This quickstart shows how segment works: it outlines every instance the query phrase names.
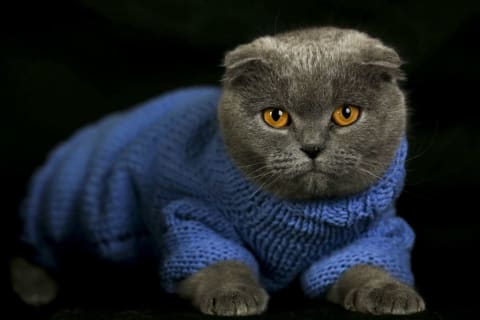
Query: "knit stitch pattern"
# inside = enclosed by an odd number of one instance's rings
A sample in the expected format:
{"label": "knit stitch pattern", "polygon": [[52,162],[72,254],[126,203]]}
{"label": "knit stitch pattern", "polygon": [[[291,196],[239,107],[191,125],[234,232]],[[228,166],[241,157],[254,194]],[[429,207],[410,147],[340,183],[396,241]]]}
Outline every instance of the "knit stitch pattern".
{"label": "knit stitch pattern", "polygon": [[21,241],[35,249],[35,261],[48,268],[61,269],[65,252],[86,252],[101,259],[121,264],[133,264],[143,260],[156,261],[164,290],[173,293],[178,282],[206,266],[225,260],[239,260],[251,267],[267,290],[271,292],[284,288],[299,276],[306,295],[313,297],[321,297],[346,269],[357,264],[369,264],[382,267],[404,283],[414,284],[410,266],[410,253],[415,236],[407,223],[395,214],[395,202],[401,192],[405,176],[404,164],[407,151],[406,139],[402,141],[389,168],[380,180],[363,192],[345,198],[302,202],[280,199],[254,186],[234,165],[225,149],[217,121],[217,107],[221,90],[211,87],[200,87],[179,90],[151,100],[130,110],[108,116],[80,130],[52,151],[44,165],[37,170],[31,181],[28,193],[21,210],[24,226]]}

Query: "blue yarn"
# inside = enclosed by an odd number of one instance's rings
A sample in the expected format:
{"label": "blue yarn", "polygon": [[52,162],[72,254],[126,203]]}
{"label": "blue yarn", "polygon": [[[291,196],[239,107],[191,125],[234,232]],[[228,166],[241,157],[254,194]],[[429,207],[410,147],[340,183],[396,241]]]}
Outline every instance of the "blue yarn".
{"label": "blue yarn", "polygon": [[406,222],[395,214],[394,204],[402,189],[405,175],[404,164],[408,144],[403,140],[388,170],[378,182],[362,193],[341,199],[306,202],[281,200],[256,189],[232,163],[224,147],[217,123],[216,109],[220,93],[218,88],[201,87],[181,90],[154,99],[130,110],[111,115],[75,133],[72,138],[55,148],[44,165],[35,173],[21,211],[24,222],[22,241],[35,249],[37,262],[48,268],[61,268],[64,252],[86,252],[104,260],[128,265],[146,259],[155,260],[165,291],[173,292],[178,281],[215,262],[236,259],[250,266],[268,291],[275,291],[284,288],[299,276],[305,293],[312,297],[322,296],[344,270],[356,264],[370,264],[382,267],[406,284],[413,284],[409,258],[415,235]]}

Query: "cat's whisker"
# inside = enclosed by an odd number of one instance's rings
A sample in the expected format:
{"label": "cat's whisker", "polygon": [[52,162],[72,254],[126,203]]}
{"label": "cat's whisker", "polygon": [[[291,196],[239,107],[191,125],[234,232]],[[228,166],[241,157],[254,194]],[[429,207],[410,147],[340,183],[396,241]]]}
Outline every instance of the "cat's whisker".
{"label": "cat's whisker", "polygon": [[265,164],[264,161],[258,161],[260,162],[245,164],[247,165],[239,165],[236,167],[241,168],[247,168],[257,166],[263,164]]}
{"label": "cat's whisker", "polygon": [[433,145],[433,139],[431,140],[427,146],[423,147],[423,150],[420,150],[415,154],[407,157],[405,161],[408,162],[415,160],[422,157],[423,156],[430,150]]}
{"label": "cat's whisker", "polygon": [[375,174],[368,170],[364,168],[358,168],[359,171],[364,173],[379,180],[383,177],[380,176]]}
{"label": "cat's whisker", "polygon": [[433,132],[428,139],[427,143],[419,146],[423,149],[418,150],[417,154],[412,155],[408,154],[407,159],[404,161],[408,162],[419,158],[425,155],[431,149],[434,144],[435,139],[438,135],[438,123],[436,123],[435,127]]}
{"label": "cat's whisker", "polygon": [[380,162],[374,161],[370,161],[370,160],[368,161],[364,161],[360,164],[363,166],[366,166],[372,169],[376,169],[380,166],[383,166],[384,164]]}
{"label": "cat's whisker", "polygon": [[[271,180],[267,181],[259,186],[256,191],[254,191],[247,201],[249,201],[253,198],[261,191],[265,189],[269,186],[270,186],[281,177],[281,175],[277,175],[276,177]],[[269,172],[270,174],[270,176],[274,174],[273,172]],[[267,176],[263,177],[266,178]]]}
{"label": "cat's whisker", "polygon": [[274,179],[270,180],[271,181],[264,186],[265,188],[269,187],[275,183],[281,178],[284,176],[282,175],[277,175]]}
{"label": "cat's whisker", "polygon": [[260,174],[259,174],[255,176],[250,176],[250,179],[257,179],[259,180],[269,175],[274,174],[270,172],[265,172]]}
{"label": "cat's whisker", "polygon": [[[280,161],[272,162],[269,166],[265,165],[264,165],[251,171],[246,171],[248,175],[249,175],[251,179],[255,179],[259,177],[254,175],[260,172],[260,171],[267,170],[273,170],[286,171],[291,167],[293,166],[294,161],[289,161],[281,160],[283,161],[278,160]],[[280,164],[282,165],[280,166],[275,167],[275,163]],[[262,177],[262,174],[258,175]]]}
{"label": "cat's whisker", "polygon": [[270,174],[272,174],[271,169],[271,168],[267,166],[263,166],[263,167],[257,169],[250,172],[248,172],[248,177],[249,175],[250,179],[261,179],[261,178]]}
{"label": "cat's whisker", "polygon": [[[262,176],[265,172],[268,172],[269,168],[270,167],[266,166],[267,165],[261,167],[251,171],[246,171],[247,175],[252,179],[254,179],[258,177],[258,176]],[[266,170],[268,171],[265,171]]]}

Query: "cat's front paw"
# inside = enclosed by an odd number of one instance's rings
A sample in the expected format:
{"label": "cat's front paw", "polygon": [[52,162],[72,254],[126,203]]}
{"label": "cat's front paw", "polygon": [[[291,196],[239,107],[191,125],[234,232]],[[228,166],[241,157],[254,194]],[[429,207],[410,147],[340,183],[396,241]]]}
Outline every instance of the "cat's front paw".
{"label": "cat's front paw", "polygon": [[203,313],[211,315],[228,316],[238,316],[257,315],[262,313],[266,310],[269,297],[266,291],[262,288],[258,286],[240,285],[232,286],[213,288],[204,294],[200,300],[198,306]]}
{"label": "cat's front paw", "polygon": [[390,282],[379,285],[365,285],[359,288],[352,289],[345,297],[344,306],[348,310],[379,315],[386,314],[393,314],[400,315],[416,313],[425,310],[425,303],[421,296],[413,289],[405,285],[394,282]]}

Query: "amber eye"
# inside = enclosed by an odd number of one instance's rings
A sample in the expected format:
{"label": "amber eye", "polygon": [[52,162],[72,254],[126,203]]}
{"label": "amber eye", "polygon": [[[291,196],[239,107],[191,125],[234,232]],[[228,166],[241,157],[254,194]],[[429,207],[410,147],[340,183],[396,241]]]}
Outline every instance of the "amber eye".
{"label": "amber eye", "polygon": [[266,123],[272,127],[277,129],[282,128],[290,124],[290,117],[288,113],[287,112],[277,108],[270,108],[263,110],[263,118]]}
{"label": "amber eye", "polygon": [[334,123],[340,126],[347,126],[353,124],[358,118],[360,114],[360,109],[357,107],[352,105],[346,104],[345,104],[336,108],[332,115],[332,119]]}

